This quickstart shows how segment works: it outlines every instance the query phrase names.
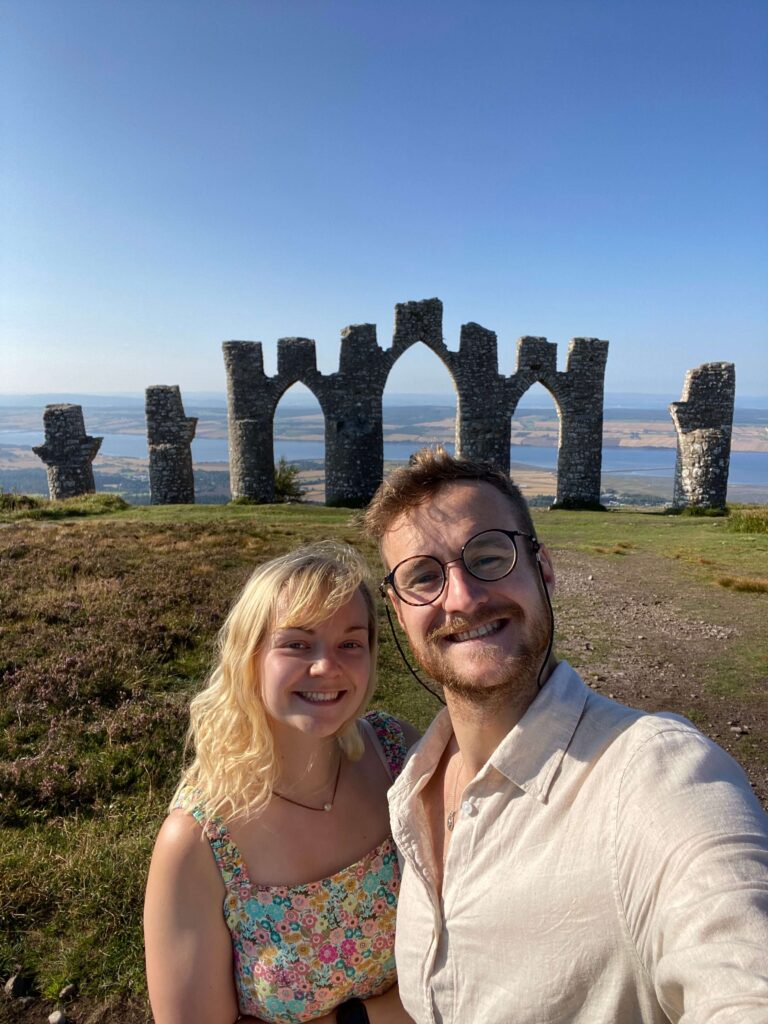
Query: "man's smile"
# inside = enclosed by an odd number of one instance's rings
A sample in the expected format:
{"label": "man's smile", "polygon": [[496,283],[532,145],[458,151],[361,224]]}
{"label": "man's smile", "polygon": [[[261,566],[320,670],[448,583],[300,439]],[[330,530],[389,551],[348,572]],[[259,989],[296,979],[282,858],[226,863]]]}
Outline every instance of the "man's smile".
{"label": "man's smile", "polygon": [[445,638],[453,643],[461,643],[494,634],[504,627],[507,620],[497,619],[492,621],[464,631],[450,634]]}

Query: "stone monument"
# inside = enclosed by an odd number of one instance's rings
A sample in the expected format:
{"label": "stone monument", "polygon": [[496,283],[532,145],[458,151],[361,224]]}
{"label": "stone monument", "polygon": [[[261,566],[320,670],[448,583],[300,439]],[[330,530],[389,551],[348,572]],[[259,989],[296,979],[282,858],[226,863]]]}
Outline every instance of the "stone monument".
{"label": "stone monument", "polygon": [[197,418],[185,416],[179,386],[150,386],[145,391],[145,406],[148,435],[150,498],[150,504],[169,504],[194,503],[194,479],[191,449],[191,443],[195,434]]}
{"label": "stone monument", "polygon": [[543,338],[526,337],[519,341],[517,371],[509,377],[498,374],[497,334],[473,322],[461,327],[458,351],[448,349],[442,337],[442,302],[436,298],[396,305],[392,347],[383,350],[378,344],[375,324],[353,325],[342,330],[338,372],[323,376],[316,368],[315,342],[305,338],[278,339],[278,371],[272,378],[264,373],[261,342],[229,341],[222,343],[227,376],[231,490],[233,497],[247,497],[260,502],[274,501],[273,419],[279,398],[296,382],[301,382],[317,397],[324,416],[326,505],[365,506],[383,477],[383,429],[382,396],[390,370],[404,352],[419,341],[432,350],[449,370],[457,393],[456,454],[491,462],[509,472],[510,420],[521,397],[533,383],[541,383],[553,396],[560,422],[556,505],[567,507],[598,507],[601,469],[604,374],[609,342],[591,338],[577,338],[570,343],[566,371],[556,371],[557,346]]}
{"label": "stone monument", "polygon": [[33,451],[46,465],[50,497],[53,501],[96,492],[92,464],[104,438],[86,435],[82,407],[74,404],[65,403],[46,405],[43,417],[45,440],[42,445],[33,447]]}
{"label": "stone monument", "polygon": [[673,499],[673,506],[677,508],[723,509],[726,505],[735,391],[735,365],[727,362],[706,363],[687,372],[681,401],[672,403],[669,408],[677,433],[677,452]]}

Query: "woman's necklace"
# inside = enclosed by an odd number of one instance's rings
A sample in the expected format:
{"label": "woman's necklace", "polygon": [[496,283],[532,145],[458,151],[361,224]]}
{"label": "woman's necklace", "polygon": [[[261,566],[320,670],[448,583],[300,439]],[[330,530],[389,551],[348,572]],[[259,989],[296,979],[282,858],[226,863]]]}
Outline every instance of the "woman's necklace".
{"label": "woman's necklace", "polygon": [[457,773],[454,785],[453,798],[452,802],[454,806],[447,815],[446,824],[448,830],[452,831],[454,827],[457,813],[458,812],[457,795],[459,780],[464,766],[463,755],[459,754],[460,762],[460,766]]}
{"label": "woman's necklace", "polygon": [[324,803],[322,807],[316,807],[306,804],[282,794],[273,789],[272,794],[282,800],[311,811],[322,812],[329,812],[332,810],[338,787],[340,777],[342,762],[342,755],[339,751],[338,764],[333,789],[330,801]]}

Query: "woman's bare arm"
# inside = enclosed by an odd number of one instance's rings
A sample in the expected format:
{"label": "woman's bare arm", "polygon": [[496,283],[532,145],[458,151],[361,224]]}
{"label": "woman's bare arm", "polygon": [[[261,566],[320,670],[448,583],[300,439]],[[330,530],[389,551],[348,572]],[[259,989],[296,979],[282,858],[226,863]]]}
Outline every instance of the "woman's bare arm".
{"label": "woman's bare arm", "polygon": [[231,938],[221,912],[225,891],[208,842],[202,837],[199,824],[184,811],[174,811],[164,822],[157,839],[151,862],[145,900],[144,921],[148,988],[155,1024],[233,1024],[239,1016],[233,977]]}
{"label": "woman's bare arm", "polygon": [[[365,1000],[364,1004],[371,1024],[413,1024],[412,1020],[406,1013],[402,1006],[399,995],[397,984],[382,995]],[[336,1024],[336,1012],[332,1012],[319,1018],[313,1018],[311,1024]]]}

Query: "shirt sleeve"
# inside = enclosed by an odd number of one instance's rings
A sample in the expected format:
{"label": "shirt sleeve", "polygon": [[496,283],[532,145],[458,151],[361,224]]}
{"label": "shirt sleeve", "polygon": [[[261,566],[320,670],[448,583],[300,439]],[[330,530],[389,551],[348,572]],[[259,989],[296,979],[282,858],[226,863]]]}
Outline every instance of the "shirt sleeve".
{"label": "shirt sleeve", "polygon": [[618,896],[636,952],[656,991],[659,1002],[671,1021],[685,1024],[764,1024],[768,1019],[768,821],[739,766],[723,750],[690,727],[671,727],[651,735],[633,751],[620,780],[615,808],[615,865]]}

